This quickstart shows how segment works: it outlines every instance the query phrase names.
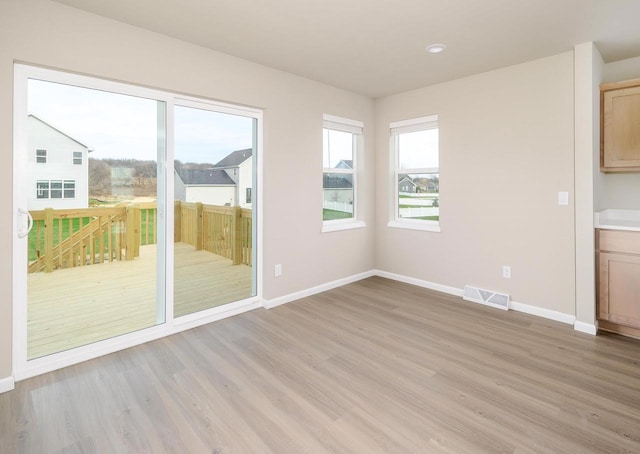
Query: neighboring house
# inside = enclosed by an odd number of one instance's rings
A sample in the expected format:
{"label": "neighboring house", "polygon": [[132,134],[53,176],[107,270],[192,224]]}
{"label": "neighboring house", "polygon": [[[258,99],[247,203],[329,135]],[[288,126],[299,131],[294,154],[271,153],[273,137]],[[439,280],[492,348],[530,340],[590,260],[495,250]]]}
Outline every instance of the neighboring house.
{"label": "neighboring house", "polygon": [[223,169],[236,184],[236,192],[235,199],[240,206],[244,208],[251,208],[253,196],[253,173],[252,148],[237,150],[231,153],[213,166],[217,169]]}
{"label": "neighboring house", "polygon": [[40,210],[46,208],[62,209],[81,208],[88,208],[88,153],[92,151],[89,147],[51,125],[33,114],[28,114],[28,149],[29,155],[27,170],[27,182],[29,190],[28,203],[29,210]]}
{"label": "neighboring house", "polygon": [[253,184],[252,149],[235,150],[209,169],[195,169],[183,168],[174,174],[175,182],[175,199],[190,202],[201,202],[205,204],[228,206],[240,206],[248,209],[252,208]]}
{"label": "neighboring house", "polygon": [[351,204],[353,203],[353,185],[351,180],[350,182],[350,175],[333,174],[325,174],[323,176],[323,200],[327,202],[335,202]]}
{"label": "neighboring house", "polygon": [[181,169],[180,173],[174,171],[174,180],[175,184],[174,188],[175,199],[190,202],[199,202],[210,205],[229,206],[235,206],[236,194],[237,186],[235,181],[231,179],[225,170],[212,168],[210,169]]}
{"label": "neighboring house", "polygon": [[335,167],[335,168],[340,169],[353,169],[353,160],[342,160],[338,162],[338,163]]}
{"label": "neighboring house", "polygon": [[409,176],[405,175],[399,175],[399,180],[398,184],[399,192],[404,193],[416,193],[416,184]]}

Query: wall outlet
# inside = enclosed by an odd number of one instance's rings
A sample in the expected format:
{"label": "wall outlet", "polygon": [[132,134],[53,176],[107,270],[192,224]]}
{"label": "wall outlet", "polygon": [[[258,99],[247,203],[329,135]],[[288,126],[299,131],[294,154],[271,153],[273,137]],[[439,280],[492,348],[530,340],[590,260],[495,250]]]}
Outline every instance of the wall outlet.
{"label": "wall outlet", "polygon": [[274,271],[275,277],[280,277],[282,274],[282,265],[280,264],[276,264],[274,268]]}
{"label": "wall outlet", "polygon": [[567,192],[559,192],[558,195],[558,204],[561,205],[568,205],[569,203],[569,193]]}
{"label": "wall outlet", "polygon": [[507,265],[504,265],[503,268],[502,275],[503,273],[503,278],[508,279],[512,278],[511,277],[511,267]]}

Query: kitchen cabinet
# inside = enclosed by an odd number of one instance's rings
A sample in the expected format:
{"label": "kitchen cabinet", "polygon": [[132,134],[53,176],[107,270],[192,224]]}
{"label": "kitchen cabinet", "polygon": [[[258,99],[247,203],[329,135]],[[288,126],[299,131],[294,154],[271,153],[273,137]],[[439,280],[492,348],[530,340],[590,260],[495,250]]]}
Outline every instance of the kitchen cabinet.
{"label": "kitchen cabinet", "polygon": [[597,230],[597,260],[598,276],[597,283],[598,313],[599,327],[604,330],[616,332],[640,338],[640,232],[619,230]]}
{"label": "kitchen cabinet", "polygon": [[600,85],[601,99],[601,172],[640,172],[640,78],[628,81],[604,84]]}

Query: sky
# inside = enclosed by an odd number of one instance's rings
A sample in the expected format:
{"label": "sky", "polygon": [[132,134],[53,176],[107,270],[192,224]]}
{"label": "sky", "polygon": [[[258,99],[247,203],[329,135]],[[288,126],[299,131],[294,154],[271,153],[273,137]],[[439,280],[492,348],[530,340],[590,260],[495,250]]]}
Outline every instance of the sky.
{"label": "sky", "polygon": [[[30,79],[28,87],[28,111],[94,150],[90,156],[99,159],[105,158],[151,160],[157,160],[157,116],[158,102],[154,100],[61,84]],[[203,110],[177,106],[175,110],[175,158],[184,162],[216,163],[234,150],[252,148],[253,120],[250,118]]]}
{"label": "sky", "polygon": [[431,129],[421,131],[399,134],[399,158],[400,169],[423,168],[439,168],[438,137],[438,129]]}

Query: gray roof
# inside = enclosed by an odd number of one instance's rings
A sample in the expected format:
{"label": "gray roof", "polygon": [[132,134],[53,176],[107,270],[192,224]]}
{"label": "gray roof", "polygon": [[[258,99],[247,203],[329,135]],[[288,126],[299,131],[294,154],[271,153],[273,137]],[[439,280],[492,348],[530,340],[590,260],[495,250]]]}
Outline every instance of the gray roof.
{"label": "gray roof", "polygon": [[353,187],[352,183],[347,178],[340,176],[336,176],[325,174],[323,176],[323,189],[352,189]]}
{"label": "gray roof", "polygon": [[337,168],[348,169],[352,169],[353,167],[353,160],[342,160],[334,167]]}
{"label": "gray roof", "polygon": [[179,175],[185,185],[235,185],[235,183],[223,169],[183,169],[180,170]]}
{"label": "gray roof", "polygon": [[236,167],[238,166],[252,156],[252,148],[247,149],[239,150],[234,151],[217,163],[216,163],[214,167]]}

